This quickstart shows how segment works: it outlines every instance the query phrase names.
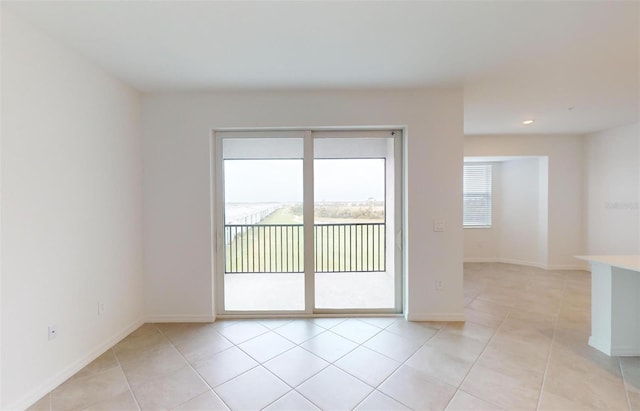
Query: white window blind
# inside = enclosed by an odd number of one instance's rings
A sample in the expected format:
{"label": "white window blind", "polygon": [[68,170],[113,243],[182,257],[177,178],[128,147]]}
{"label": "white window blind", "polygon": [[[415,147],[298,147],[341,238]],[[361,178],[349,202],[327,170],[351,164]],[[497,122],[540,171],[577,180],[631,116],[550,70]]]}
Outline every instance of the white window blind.
{"label": "white window blind", "polygon": [[492,202],[491,198],[492,176],[492,166],[489,164],[464,164],[464,171],[463,196],[463,227],[491,227],[491,210]]}

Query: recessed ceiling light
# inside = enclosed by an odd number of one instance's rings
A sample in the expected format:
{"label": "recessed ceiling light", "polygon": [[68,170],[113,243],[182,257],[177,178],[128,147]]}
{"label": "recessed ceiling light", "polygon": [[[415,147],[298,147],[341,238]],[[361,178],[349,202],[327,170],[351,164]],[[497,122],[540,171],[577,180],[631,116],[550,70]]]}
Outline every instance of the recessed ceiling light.
{"label": "recessed ceiling light", "polygon": [[535,122],[534,121],[533,119],[532,119],[528,119],[530,120],[525,120],[521,123],[525,125],[529,125]]}

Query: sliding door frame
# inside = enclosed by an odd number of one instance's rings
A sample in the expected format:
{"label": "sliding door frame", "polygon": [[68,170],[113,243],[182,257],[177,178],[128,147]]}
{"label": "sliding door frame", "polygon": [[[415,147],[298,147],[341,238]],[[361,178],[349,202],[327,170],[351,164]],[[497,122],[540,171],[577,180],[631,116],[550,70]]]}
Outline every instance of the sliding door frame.
{"label": "sliding door frame", "polygon": [[[403,314],[404,280],[405,275],[403,264],[405,251],[402,244],[404,225],[404,161],[403,138],[405,131],[403,127],[386,127],[374,128],[224,128],[212,130],[210,142],[211,204],[211,235],[212,294],[214,298],[214,313],[217,318],[253,318],[337,316],[361,315],[366,316],[399,315]],[[304,238],[304,280],[305,306],[304,310],[248,311],[226,311],[224,304],[224,204],[223,138],[268,138],[279,135],[299,133],[298,138],[304,138],[303,173],[303,216]],[[385,223],[388,218],[393,218],[393,234],[388,237],[393,239],[388,246],[393,248],[394,292],[394,307],[374,309],[319,309],[315,307],[314,216],[314,142],[316,138],[371,138],[382,137],[393,138],[394,177],[394,211],[392,216],[387,216],[385,205]],[[233,137],[224,136],[233,133]]]}

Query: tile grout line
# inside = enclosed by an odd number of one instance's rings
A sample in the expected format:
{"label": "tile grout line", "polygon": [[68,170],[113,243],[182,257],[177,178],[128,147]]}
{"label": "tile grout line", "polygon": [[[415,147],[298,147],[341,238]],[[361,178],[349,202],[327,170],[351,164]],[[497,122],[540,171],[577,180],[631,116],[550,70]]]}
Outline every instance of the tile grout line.
{"label": "tile grout line", "polygon": [[630,397],[629,396],[629,391],[627,388],[626,380],[623,366],[622,365],[622,359],[623,358],[619,357],[619,364],[621,375],[623,380],[623,384],[625,392],[625,396],[627,401],[627,405],[629,410],[632,410]]}
{"label": "tile grout line", "polygon": [[118,357],[116,352],[111,347],[110,351],[111,349],[116,360],[119,368],[124,378],[128,388],[138,408],[138,410],[141,410],[141,407],[136,396],[126,375]]}
{"label": "tile grout line", "polygon": [[[491,343],[502,327],[507,318],[509,318],[510,311],[503,318],[498,326],[495,331],[487,342],[485,346],[473,363],[465,375],[460,383],[456,388],[456,392],[454,394],[449,400],[445,407],[445,411],[448,407],[458,391],[461,391],[461,388],[467,378]],[[479,398],[479,399],[490,404],[495,405],[490,401],[483,399]],[[475,301],[478,297],[475,297],[471,302]],[[478,398],[474,395],[466,393],[469,395],[471,395],[475,398]],[[509,306],[510,310],[513,309]]]}
{"label": "tile grout line", "polygon": [[[296,346],[284,352],[286,352],[298,347],[311,354],[317,356],[329,364],[328,365],[301,382],[296,387],[292,387],[288,384],[292,389],[292,390],[270,403],[267,407],[284,396],[293,391],[300,395],[312,404],[320,409],[319,405],[314,402],[296,389],[298,387],[328,368],[332,366],[372,388],[374,389],[363,398],[353,407],[355,408],[364,401],[375,391],[377,391],[377,387],[373,387],[369,384],[356,376],[336,365],[337,362],[359,348],[363,348],[368,349],[380,355],[384,355],[368,348],[363,344],[378,335],[396,321],[384,327],[380,327],[366,322],[365,323],[379,329],[379,331],[361,343],[355,341],[330,330],[333,328],[343,323],[343,321],[329,328],[325,328],[324,331],[298,344],[294,342]],[[314,353],[301,346],[304,343],[326,332],[330,332],[335,335],[357,344],[356,347],[349,351],[332,362],[330,362]],[[264,368],[271,372],[266,366]],[[391,373],[393,374],[397,369],[397,368]],[[281,378],[273,373],[277,378]],[[402,365],[401,363],[398,368]],[[381,382],[378,386],[382,384]]]}
{"label": "tile grout line", "polygon": [[[160,333],[167,341],[178,353],[183,359],[187,365],[209,389],[227,408],[227,409],[231,410],[231,407],[215,392],[213,388],[203,377],[192,365],[186,358],[182,353],[160,328],[153,324]],[[191,398],[182,403],[177,405],[172,408],[176,408],[204,394],[205,393],[201,393]],[[219,334],[224,338],[228,340],[227,338],[214,329],[215,332]],[[223,352],[233,347],[230,347],[226,349],[220,352]],[[237,346],[233,343],[235,348]],[[255,367],[250,368],[254,369]]]}
{"label": "tile grout line", "polygon": [[[427,342],[434,338],[441,332],[444,327],[438,329],[435,333],[426,340],[407,358],[403,362],[397,361],[401,364],[393,370],[393,372],[374,388],[374,391],[378,391],[383,395],[408,408],[411,409],[411,405],[403,403],[400,399],[392,397],[383,392],[377,389],[386,382],[397,373],[400,368],[404,366],[408,367],[412,369],[414,368],[406,364],[419,350],[426,346]],[[397,334],[390,331],[389,332],[401,338],[405,338]],[[365,399],[369,397],[370,393]],[[358,405],[363,402],[361,401]],[[380,354],[384,356],[384,354]]]}
{"label": "tile grout line", "polygon": [[561,299],[559,308],[555,318],[553,331],[552,340],[550,345],[542,381],[539,392],[538,401],[536,406],[536,410],[539,411],[543,395],[544,389],[551,360],[553,349],[554,344],[556,339],[556,335],[558,324],[563,307],[565,299],[566,287],[567,287],[566,278],[563,278],[562,298]]}

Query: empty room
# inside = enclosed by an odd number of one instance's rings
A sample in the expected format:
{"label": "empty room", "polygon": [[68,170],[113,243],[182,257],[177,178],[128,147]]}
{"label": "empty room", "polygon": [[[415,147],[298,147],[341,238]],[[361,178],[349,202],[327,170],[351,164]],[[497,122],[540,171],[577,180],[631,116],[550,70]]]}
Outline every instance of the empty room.
{"label": "empty room", "polygon": [[0,410],[544,410],[640,410],[640,1],[486,1],[1,1],[0,80]]}

